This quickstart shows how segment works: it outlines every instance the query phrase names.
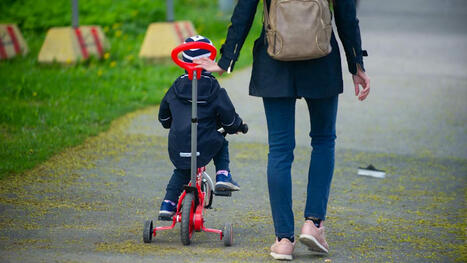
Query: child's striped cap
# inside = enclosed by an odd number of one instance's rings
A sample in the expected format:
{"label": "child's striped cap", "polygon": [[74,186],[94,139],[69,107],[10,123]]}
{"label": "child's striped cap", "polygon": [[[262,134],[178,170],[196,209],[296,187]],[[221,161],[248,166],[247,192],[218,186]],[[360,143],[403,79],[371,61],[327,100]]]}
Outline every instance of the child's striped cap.
{"label": "child's striped cap", "polygon": [[[182,57],[183,61],[190,63],[192,63],[194,59],[199,59],[205,57],[209,57],[212,53],[205,49],[190,49],[182,52]],[[184,43],[195,42],[204,42],[212,45],[212,41],[205,37],[200,35],[196,35],[188,38],[184,41]]]}

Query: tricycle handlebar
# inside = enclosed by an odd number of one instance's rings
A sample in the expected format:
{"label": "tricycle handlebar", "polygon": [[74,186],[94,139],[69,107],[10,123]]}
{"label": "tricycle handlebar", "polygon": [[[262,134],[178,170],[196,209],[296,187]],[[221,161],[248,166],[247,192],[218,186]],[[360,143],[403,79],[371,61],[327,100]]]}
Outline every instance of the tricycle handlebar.
{"label": "tricycle handlebar", "polygon": [[185,43],[180,45],[173,49],[173,50],[171,54],[172,60],[178,65],[186,70],[187,70],[189,79],[192,80],[193,78],[193,71],[196,70],[197,74],[196,78],[198,79],[200,78],[202,69],[200,68],[196,68],[197,64],[195,63],[191,63],[185,62],[181,60],[178,58],[178,54],[183,51],[190,49],[205,49],[211,52],[211,55],[208,57],[212,60],[214,60],[217,54],[217,52],[216,48],[212,45],[208,43],[202,42],[188,42],[190,43]]}

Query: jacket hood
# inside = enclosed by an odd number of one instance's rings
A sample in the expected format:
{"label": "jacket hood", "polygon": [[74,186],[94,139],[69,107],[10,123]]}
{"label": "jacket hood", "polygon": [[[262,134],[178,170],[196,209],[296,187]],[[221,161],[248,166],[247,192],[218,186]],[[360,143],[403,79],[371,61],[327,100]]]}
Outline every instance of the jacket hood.
{"label": "jacket hood", "polygon": [[[220,88],[218,83],[212,74],[208,72],[202,72],[201,77],[197,82],[198,92],[198,103],[207,103],[211,101],[216,98],[217,92]],[[187,74],[184,74],[177,79],[174,84],[174,92],[177,97],[186,101],[191,102],[192,96],[192,80],[189,79]]]}

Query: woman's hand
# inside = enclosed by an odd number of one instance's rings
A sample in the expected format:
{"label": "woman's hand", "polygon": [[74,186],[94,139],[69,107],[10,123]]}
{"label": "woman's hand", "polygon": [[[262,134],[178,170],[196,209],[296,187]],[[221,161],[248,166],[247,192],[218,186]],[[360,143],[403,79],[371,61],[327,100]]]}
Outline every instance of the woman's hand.
{"label": "woman's hand", "polygon": [[[370,91],[370,79],[367,75],[361,68],[359,64],[357,64],[357,74],[352,76],[354,84],[355,90],[355,95],[359,97],[357,98],[361,101],[365,100],[368,95]],[[360,92],[360,85],[363,88]]]}
{"label": "woman's hand", "polygon": [[196,68],[202,68],[209,72],[216,72],[220,75],[221,75],[226,71],[221,68],[220,68],[216,62],[206,57],[204,58],[197,59],[192,61],[197,64]]}

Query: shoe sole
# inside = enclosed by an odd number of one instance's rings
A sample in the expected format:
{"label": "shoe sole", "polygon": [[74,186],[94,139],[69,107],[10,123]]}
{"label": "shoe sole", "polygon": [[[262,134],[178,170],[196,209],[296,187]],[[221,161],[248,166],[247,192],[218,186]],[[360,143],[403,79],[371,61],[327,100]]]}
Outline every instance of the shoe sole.
{"label": "shoe sole", "polygon": [[237,186],[231,183],[219,182],[217,184],[216,182],[215,189],[217,191],[238,191],[241,189]]}
{"label": "shoe sole", "polygon": [[168,221],[172,220],[172,218],[175,213],[174,213],[167,211],[160,211],[159,214],[158,219],[162,221]]}
{"label": "shoe sole", "polygon": [[316,238],[311,235],[303,234],[301,234],[299,238],[299,241],[306,246],[307,246],[310,251],[317,255],[326,255],[328,254],[328,250],[318,242]]}
{"label": "shoe sole", "polygon": [[289,261],[293,260],[293,259],[292,255],[282,254],[280,254],[272,252],[269,254],[276,260],[285,260]]}

